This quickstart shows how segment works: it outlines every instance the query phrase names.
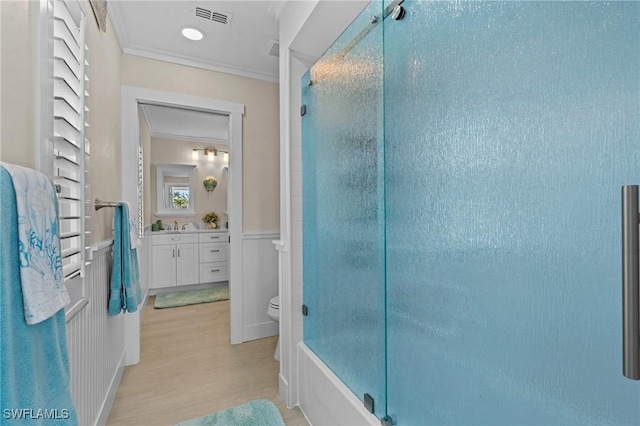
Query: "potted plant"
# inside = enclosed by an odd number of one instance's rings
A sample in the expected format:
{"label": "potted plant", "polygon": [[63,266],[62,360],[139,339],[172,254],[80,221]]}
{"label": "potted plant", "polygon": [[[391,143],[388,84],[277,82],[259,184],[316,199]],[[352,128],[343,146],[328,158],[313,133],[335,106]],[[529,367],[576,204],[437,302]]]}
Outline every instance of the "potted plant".
{"label": "potted plant", "polygon": [[213,211],[206,214],[202,217],[202,221],[207,224],[207,228],[210,229],[214,229],[219,227],[219,216]]}

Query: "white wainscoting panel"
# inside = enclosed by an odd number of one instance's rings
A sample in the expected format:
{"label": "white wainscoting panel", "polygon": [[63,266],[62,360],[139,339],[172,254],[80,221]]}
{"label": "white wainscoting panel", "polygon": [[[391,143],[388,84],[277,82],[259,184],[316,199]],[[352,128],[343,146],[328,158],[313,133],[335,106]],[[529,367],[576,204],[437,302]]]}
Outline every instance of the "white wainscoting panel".
{"label": "white wainscoting panel", "polygon": [[124,315],[109,317],[107,313],[112,244],[101,244],[94,252],[93,262],[87,269],[85,287],[87,303],[67,320],[67,340],[70,364],[72,394],[78,415],[79,425],[100,425],[105,424],[124,370],[125,352],[125,340]]}
{"label": "white wainscoting panel", "polygon": [[262,233],[258,234],[243,234],[243,341],[249,341],[278,334],[278,323],[273,322],[267,315],[267,311],[270,299],[278,294],[278,254],[272,243],[273,240],[279,239],[280,233]]}
{"label": "white wainscoting panel", "polygon": [[149,294],[150,248],[150,237],[147,236],[141,240],[137,250],[140,274],[141,300],[137,311],[133,313],[125,313],[125,338],[126,352],[125,365],[129,366],[140,363],[140,332],[142,316],[148,299]]}

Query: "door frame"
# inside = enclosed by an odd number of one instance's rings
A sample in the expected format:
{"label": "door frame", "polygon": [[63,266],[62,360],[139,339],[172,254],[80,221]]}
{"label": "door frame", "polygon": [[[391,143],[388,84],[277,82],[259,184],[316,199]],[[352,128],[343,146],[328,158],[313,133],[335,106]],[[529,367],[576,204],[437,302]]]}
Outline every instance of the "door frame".
{"label": "door frame", "polygon": [[[243,299],[243,291],[242,228],[243,219],[242,192],[242,153],[244,104],[213,99],[123,85],[121,89],[122,188],[122,198],[136,207],[138,202],[137,185],[130,185],[138,180],[138,151],[140,144],[138,106],[141,103],[178,107],[220,114],[229,115],[229,160],[228,177],[229,187],[228,196],[229,235],[234,244],[230,244],[229,275],[230,310],[230,340],[232,344],[242,343]],[[127,320],[126,326],[127,344],[127,365],[139,363],[140,341],[139,335],[140,317],[133,314],[131,320]]]}

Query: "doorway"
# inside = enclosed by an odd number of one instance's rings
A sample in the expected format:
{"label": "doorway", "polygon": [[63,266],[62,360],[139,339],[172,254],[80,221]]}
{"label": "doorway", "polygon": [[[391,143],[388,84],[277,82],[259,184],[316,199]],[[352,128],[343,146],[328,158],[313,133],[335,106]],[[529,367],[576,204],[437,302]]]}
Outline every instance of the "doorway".
{"label": "doorway", "polygon": [[[139,159],[140,145],[138,105],[147,104],[172,107],[212,113],[229,117],[228,141],[229,155],[227,210],[229,218],[229,295],[230,299],[229,326],[230,343],[234,344],[242,343],[243,271],[242,246],[238,243],[242,241],[242,123],[244,111],[244,104],[237,103],[128,86],[122,86],[122,107],[121,111],[122,129],[122,160],[123,182],[122,199],[137,207],[141,202],[139,186],[130,184],[139,180]],[[140,312],[126,315],[127,365],[138,364],[140,357]],[[142,264],[141,273],[141,282],[150,279]],[[142,253],[142,259],[147,253]]]}

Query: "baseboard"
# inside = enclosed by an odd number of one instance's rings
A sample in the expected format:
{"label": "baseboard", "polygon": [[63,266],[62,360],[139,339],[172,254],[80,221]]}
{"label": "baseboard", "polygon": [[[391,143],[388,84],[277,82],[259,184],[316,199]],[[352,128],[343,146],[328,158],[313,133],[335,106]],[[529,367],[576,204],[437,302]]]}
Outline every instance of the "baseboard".
{"label": "baseboard", "polygon": [[149,289],[147,288],[144,292],[142,297],[142,301],[139,305],[139,308],[138,308],[141,313],[141,317],[144,311],[146,306],[148,302],[148,299],[150,295]]}
{"label": "baseboard", "polygon": [[255,324],[243,327],[243,342],[249,341],[272,336],[279,334],[279,324],[272,321],[270,321],[265,323]]}
{"label": "baseboard", "polygon": [[380,420],[365,409],[363,404],[333,372],[303,343],[298,343],[298,396],[299,406],[311,425],[331,425],[340,426],[363,425],[380,426]]}
{"label": "baseboard", "polygon": [[267,239],[272,240],[281,238],[280,237],[280,233],[277,231],[264,231],[266,232],[261,232],[243,233],[242,236],[243,241],[244,240],[259,239]]}
{"label": "baseboard", "polygon": [[297,401],[293,401],[293,402],[288,400],[289,390],[289,386],[288,381],[284,378],[282,374],[279,374],[279,395],[281,399],[285,404],[287,408],[291,408],[296,405],[297,405]]}
{"label": "baseboard", "polygon": [[123,351],[117,368],[110,384],[109,389],[101,407],[95,424],[101,426],[106,424],[115,399],[118,388],[124,374],[125,368],[125,357],[126,351]]}

